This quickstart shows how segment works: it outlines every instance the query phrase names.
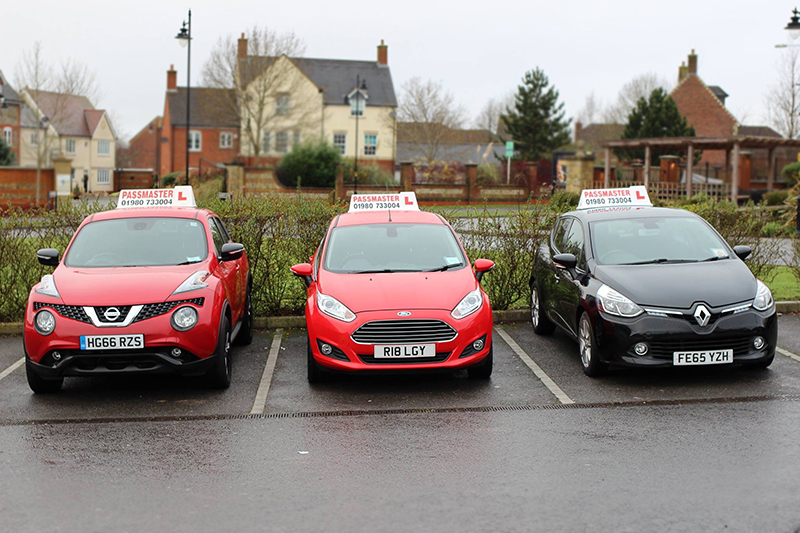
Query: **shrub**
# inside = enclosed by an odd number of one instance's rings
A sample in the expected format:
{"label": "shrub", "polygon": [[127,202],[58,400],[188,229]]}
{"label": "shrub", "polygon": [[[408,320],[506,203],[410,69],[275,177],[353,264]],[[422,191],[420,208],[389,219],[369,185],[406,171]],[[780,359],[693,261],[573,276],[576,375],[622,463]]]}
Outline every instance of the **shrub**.
{"label": "shrub", "polygon": [[178,176],[183,176],[185,172],[174,172],[165,175],[161,177],[161,187],[164,188],[174,187],[177,183]]}
{"label": "shrub", "polygon": [[[397,181],[392,173],[377,165],[370,163],[359,162],[358,171],[358,184],[394,187],[398,185]],[[345,159],[342,163],[342,170],[344,183],[350,185],[354,183],[354,161],[351,159]]]}
{"label": "shrub", "polygon": [[500,166],[485,162],[477,166],[477,184],[483,186],[498,185],[501,181],[501,170]]}
{"label": "shrub", "polygon": [[781,205],[785,202],[789,195],[788,191],[782,190],[777,190],[765,194],[763,198],[765,205],[770,206],[776,206]]}
{"label": "shrub", "polygon": [[570,211],[577,208],[580,198],[580,194],[572,192],[568,192],[560,189],[551,196],[550,203],[551,208],[557,212],[561,213]]}
{"label": "shrub", "polygon": [[791,187],[796,185],[800,180],[800,162],[796,162],[785,166],[781,171],[781,175],[785,183]]}
{"label": "shrub", "polygon": [[334,187],[341,160],[341,155],[338,149],[321,140],[310,140],[294,146],[291,152],[282,157],[277,170],[281,182],[292,188],[300,183],[304,186],[327,188]]}

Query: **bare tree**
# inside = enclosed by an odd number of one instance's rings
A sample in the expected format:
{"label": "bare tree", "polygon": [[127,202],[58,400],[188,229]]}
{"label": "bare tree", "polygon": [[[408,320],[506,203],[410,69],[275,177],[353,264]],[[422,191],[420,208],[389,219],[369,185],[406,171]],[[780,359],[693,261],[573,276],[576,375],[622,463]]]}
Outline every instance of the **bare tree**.
{"label": "bare tree", "polygon": [[[219,104],[225,106],[239,118],[242,139],[241,146],[242,153],[254,156],[256,165],[259,164],[265,137],[276,123],[286,124],[290,121],[296,129],[308,126],[312,116],[322,111],[297,92],[305,81],[298,73],[293,58],[300,58],[305,52],[305,42],[292,32],[279,33],[264,27],[254,26],[244,34],[247,41],[247,58],[238,58],[238,40],[229,35],[218,40],[203,68],[202,78],[205,86],[228,90],[220,92],[221,100]],[[288,96],[291,106],[277,105],[277,99]]]}
{"label": "bare tree", "polygon": [[490,131],[493,135],[497,133],[497,129],[500,118],[505,112],[506,108],[513,106],[514,100],[514,95],[513,91],[509,91],[500,98],[490,98],[483,107],[473,122],[475,128],[484,129]]}
{"label": "bare tree", "polygon": [[800,133],[800,64],[799,59],[800,53],[796,47],[783,52],[777,64],[778,77],[775,83],[769,88],[765,98],[765,104],[770,124],[780,133],[789,139],[796,139]]}
{"label": "bare tree", "polygon": [[638,101],[642,98],[647,99],[654,89],[663,88],[668,94],[671,90],[671,83],[666,79],[657,75],[656,73],[652,72],[636,76],[622,87],[618,95],[616,102],[608,107],[603,114],[603,121],[612,123],[623,124],[627,122],[629,113],[635,108]]}
{"label": "bare tree", "polygon": [[456,104],[453,94],[445,91],[441,83],[430,80],[423,82],[418,76],[406,82],[402,87],[398,105],[398,121],[408,123],[405,128],[412,142],[416,142],[423,146],[426,161],[430,164],[436,161],[441,146],[453,129],[461,129],[466,119],[466,110],[463,106]]}
{"label": "bare tree", "polygon": [[[21,143],[21,147],[25,147],[27,155],[33,156],[36,161],[36,203],[41,200],[41,169],[49,165],[54,152],[58,152],[60,147],[59,131],[64,124],[73,118],[68,103],[69,98],[75,96],[83,96],[95,102],[101,95],[95,74],[83,63],[73,60],[62,61],[55,67],[44,58],[41,42],[36,42],[31,48],[23,52],[21,60],[16,67],[15,78],[18,87],[24,87],[22,94],[29,106],[37,110],[38,130],[35,134],[37,142]],[[45,99],[47,103],[46,110],[39,108]]]}
{"label": "bare tree", "polygon": [[584,105],[578,113],[576,119],[585,125],[594,123],[601,118],[603,111],[603,104],[601,99],[597,97],[593,90],[586,98]]}

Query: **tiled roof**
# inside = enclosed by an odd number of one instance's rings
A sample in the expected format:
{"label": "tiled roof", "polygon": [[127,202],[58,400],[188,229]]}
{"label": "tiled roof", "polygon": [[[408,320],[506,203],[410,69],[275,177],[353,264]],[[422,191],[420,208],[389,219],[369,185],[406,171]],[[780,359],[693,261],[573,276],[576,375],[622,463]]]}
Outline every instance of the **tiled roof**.
{"label": "tiled roof", "polygon": [[739,126],[738,131],[739,136],[754,136],[765,137],[782,138],[782,135],[771,128],[767,126]]}
{"label": "tiled roof", "polygon": [[0,86],[2,86],[1,92],[7,101],[11,101],[18,102],[21,100],[19,95],[10,84],[1,71],[0,72]]}
{"label": "tiled roof", "polygon": [[[496,164],[500,162],[496,157],[497,153],[502,157],[505,153],[505,147],[498,142],[490,143],[479,143],[445,144],[440,146],[437,156],[438,161],[459,162],[466,164],[481,164],[485,162]],[[414,162],[426,160],[426,152],[422,143],[397,142],[397,162]]]}
{"label": "tiled roof", "polygon": [[[476,144],[487,143],[495,140],[493,135],[489,130],[479,129],[448,129],[443,135],[441,142],[447,144]],[[424,136],[423,132],[416,131],[423,126],[416,123],[408,122],[397,122],[397,143],[405,142],[409,143],[419,142]]]}
{"label": "tiled roof", "polygon": [[94,135],[94,133],[106,111],[100,110],[86,110],[85,114],[87,125],[90,135]]}
{"label": "tiled roof", "polygon": [[30,90],[29,93],[42,113],[49,118],[52,125],[60,135],[77,136],[85,136],[90,137],[92,133],[89,128],[85,115],[85,111],[95,109],[87,97],[44,91],[36,91]]}
{"label": "tiled roof", "polygon": [[[201,88],[192,87],[191,94],[190,125],[198,127],[225,127],[236,128],[240,127],[239,118],[234,108],[231,104],[234,100],[232,89]],[[172,126],[186,127],[186,110],[187,92],[185,87],[178,87],[176,92],[167,92],[167,97],[169,108],[170,121]]]}
{"label": "tiled roof", "polygon": [[[366,61],[302,58],[289,58],[315,85],[323,91],[323,103],[331,105],[348,105],[347,96],[356,89],[357,78],[367,83],[367,106],[384,106],[397,107],[397,102],[389,67],[380,65],[374,61]],[[240,71],[244,83],[248,84],[273,62],[275,57],[250,56],[240,61]]]}
{"label": "tiled roof", "polygon": [[583,141],[587,147],[599,147],[602,142],[621,139],[623,133],[626,125],[611,123],[600,123],[598,124],[590,124],[583,127],[576,137],[575,141]]}

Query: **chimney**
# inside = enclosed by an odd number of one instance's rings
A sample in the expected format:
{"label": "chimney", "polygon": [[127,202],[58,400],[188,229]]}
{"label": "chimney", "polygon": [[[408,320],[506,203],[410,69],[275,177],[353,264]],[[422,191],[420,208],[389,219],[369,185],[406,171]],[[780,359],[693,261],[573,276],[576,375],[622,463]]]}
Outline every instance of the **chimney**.
{"label": "chimney", "polygon": [[682,82],[686,77],[687,75],[687,69],[685,61],[681,61],[683,62],[679,68],[678,83]]}
{"label": "chimney", "polygon": [[167,91],[171,92],[175,92],[177,89],[177,73],[174,69],[174,65],[170,65],[170,69],[167,72]]}
{"label": "chimney", "polygon": [[384,44],[384,40],[382,39],[380,44],[377,48],[377,60],[379,65],[384,66],[388,66],[388,46]]}
{"label": "chimney", "polygon": [[239,59],[243,59],[247,57],[248,41],[245,37],[245,33],[242,33],[240,38],[238,39],[238,43],[237,56]]}
{"label": "chimney", "polygon": [[574,133],[574,140],[577,142],[580,138],[580,137],[582,130],[582,122],[579,120],[575,122]]}
{"label": "chimney", "polygon": [[688,68],[687,66],[688,75],[697,75],[697,61],[698,57],[695,53],[695,51],[693,48],[691,52],[688,57]]}

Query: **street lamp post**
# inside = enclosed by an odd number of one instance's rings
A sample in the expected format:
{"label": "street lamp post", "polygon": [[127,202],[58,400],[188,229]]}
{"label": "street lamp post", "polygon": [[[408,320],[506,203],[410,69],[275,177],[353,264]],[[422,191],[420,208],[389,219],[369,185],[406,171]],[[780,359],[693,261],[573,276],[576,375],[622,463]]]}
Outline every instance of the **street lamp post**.
{"label": "street lamp post", "polygon": [[190,113],[191,91],[190,75],[191,63],[191,9],[188,12],[188,22],[184,21],[176,38],[182,47],[187,47],[187,91],[186,114],[186,156],[185,185],[189,185],[189,172],[190,168],[189,164],[190,126]]}
{"label": "street lamp post", "polygon": [[355,132],[355,150],[354,173],[354,194],[357,194],[358,176],[358,128],[359,118],[362,112],[361,101],[362,96],[361,91],[362,89],[366,90],[366,81],[360,79],[360,75],[357,75],[356,91],[355,95],[356,101],[356,108],[355,113],[356,117]]}
{"label": "street lamp post", "polygon": [[[800,12],[796,7],[792,12],[793,14],[788,25],[785,28],[789,33],[792,40],[796,40],[800,35]],[[800,187],[798,187],[797,209],[796,214],[796,233],[800,235]]]}

